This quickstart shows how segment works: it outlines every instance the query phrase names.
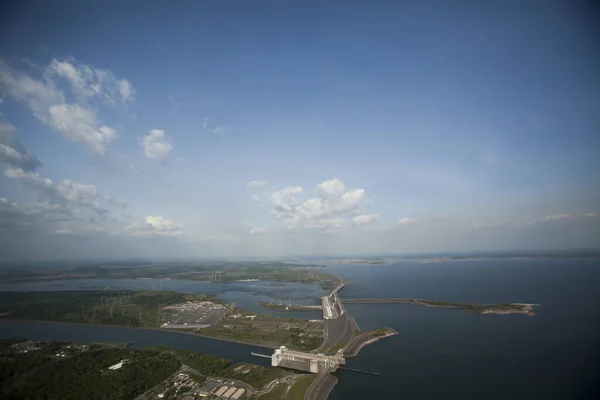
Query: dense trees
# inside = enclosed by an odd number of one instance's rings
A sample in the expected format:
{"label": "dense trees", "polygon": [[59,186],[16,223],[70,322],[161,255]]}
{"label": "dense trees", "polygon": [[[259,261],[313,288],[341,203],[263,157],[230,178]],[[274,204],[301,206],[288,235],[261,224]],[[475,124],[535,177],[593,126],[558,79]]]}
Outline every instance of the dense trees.
{"label": "dense trees", "polygon": [[[135,397],[164,380],[179,368],[180,362],[167,352],[159,352],[148,350],[137,350],[111,348],[107,349],[87,351],[72,357],[52,360],[46,359],[36,368],[36,360],[40,360],[42,350],[17,356],[16,365],[29,365],[33,370],[26,377],[21,370],[11,379],[20,379],[17,385],[12,384],[12,389],[3,396],[7,399],[128,399]],[[121,369],[114,371],[107,369],[122,360],[128,360]]]}

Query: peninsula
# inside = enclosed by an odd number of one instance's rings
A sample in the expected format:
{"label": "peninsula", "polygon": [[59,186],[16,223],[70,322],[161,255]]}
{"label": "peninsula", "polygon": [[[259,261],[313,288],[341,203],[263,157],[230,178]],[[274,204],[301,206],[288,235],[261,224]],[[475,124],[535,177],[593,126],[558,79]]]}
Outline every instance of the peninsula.
{"label": "peninsula", "polygon": [[482,305],[465,303],[449,302],[411,298],[351,298],[347,299],[343,299],[344,303],[349,304],[369,304],[400,303],[435,308],[444,308],[461,309],[483,314],[523,314],[529,316],[533,316],[537,315],[532,310],[534,306],[539,306],[538,304],[522,303],[510,303]]}

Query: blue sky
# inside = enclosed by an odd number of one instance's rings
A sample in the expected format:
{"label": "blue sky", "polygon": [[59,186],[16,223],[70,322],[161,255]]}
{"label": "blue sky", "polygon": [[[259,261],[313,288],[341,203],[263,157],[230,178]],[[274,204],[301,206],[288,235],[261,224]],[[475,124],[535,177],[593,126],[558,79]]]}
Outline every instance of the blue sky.
{"label": "blue sky", "polygon": [[308,1],[186,2],[27,2],[0,9],[0,129],[0,248],[7,259],[48,259],[52,258],[254,256],[508,249],[600,248],[600,58],[593,10],[564,1],[426,2],[312,2]]}

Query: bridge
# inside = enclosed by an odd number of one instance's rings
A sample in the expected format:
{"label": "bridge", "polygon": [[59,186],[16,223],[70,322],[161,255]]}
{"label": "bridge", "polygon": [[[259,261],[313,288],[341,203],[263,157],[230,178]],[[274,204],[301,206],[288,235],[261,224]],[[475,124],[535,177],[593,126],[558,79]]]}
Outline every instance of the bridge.
{"label": "bridge", "polygon": [[286,346],[282,346],[276,350],[272,356],[264,355],[255,353],[251,353],[252,355],[271,359],[271,365],[275,367],[280,367],[314,373],[326,373],[333,372],[338,369],[341,365],[345,365],[345,360],[342,349],[336,355],[330,355],[307,353],[286,349]]}

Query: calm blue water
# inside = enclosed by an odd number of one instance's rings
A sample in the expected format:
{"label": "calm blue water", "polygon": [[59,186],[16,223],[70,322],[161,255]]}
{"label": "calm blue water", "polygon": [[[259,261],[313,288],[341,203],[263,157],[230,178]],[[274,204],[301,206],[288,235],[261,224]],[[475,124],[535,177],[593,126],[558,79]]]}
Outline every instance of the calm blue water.
{"label": "calm blue water", "polygon": [[436,263],[432,264],[403,263],[392,265],[341,265],[329,267],[329,272],[351,279],[354,283],[342,291],[341,297],[408,297],[479,303],[516,302],[539,303],[535,318],[519,315],[477,315],[465,311],[424,308],[401,304],[359,305],[346,305],[346,310],[355,317],[362,330],[391,325],[400,334],[362,349],[359,356],[348,361],[349,367],[381,372],[378,377],[339,371],[340,382],[333,391],[329,399],[436,399],[440,398],[473,399],[567,399],[592,398],[599,394],[596,376],[600,369],[600,263],[596,261],[564,260],[490,260]]}
{"label": "calm blue water", "polygon": [[[406,262],[390,265],[340,265],[328,267],[330,273],[350,279],[353,283],[341,292],[341,297],[409,297],[479,303],[516,302],[539,303],[535,318],[519,315],[476,315],[465,311],[425,308],[399,304],[361,305],[346,305],[346,310],[354,316],[362,330],[391,325],[400,334],[364,348],[357,357],[348,360],[348,367],[380,372],[381,376],[372,376],[343,371],[337,373],[340,380],[329,399],[575,399],[596,398],[600,392],[596,377],[600,365],[600,262],[587,260],[488,260],[421,264]],[[18,336],[41,340],[106,341],[138,341],[140,346],[161,345],[191,349],[238,360],[264,364],[263,360],[248,356],[253,347],[167,332],[153,332],[122,328],[106,328],[0,321],[0,337]],[[284,288],[272,288],[261,282],[237,283],[226,289],[200,282],[163,281],[163,288],[192,292],[219,293],[220,297],[230,296],[242,307],[247,294],[249,308],[261,295],[275,300],[283,289],[307,304],[314,304],[323,291],[319,287],[295,289],[290,283]],[[124,288],[125,280],[112,280],[110,284]],[[71,285],[82,285],[73,281],[64,281]],[[209,292],[206,285],[220,291]],[[86,281],[92,286],[98,282]],[[55,290],[66,289],[54,286]]]}

